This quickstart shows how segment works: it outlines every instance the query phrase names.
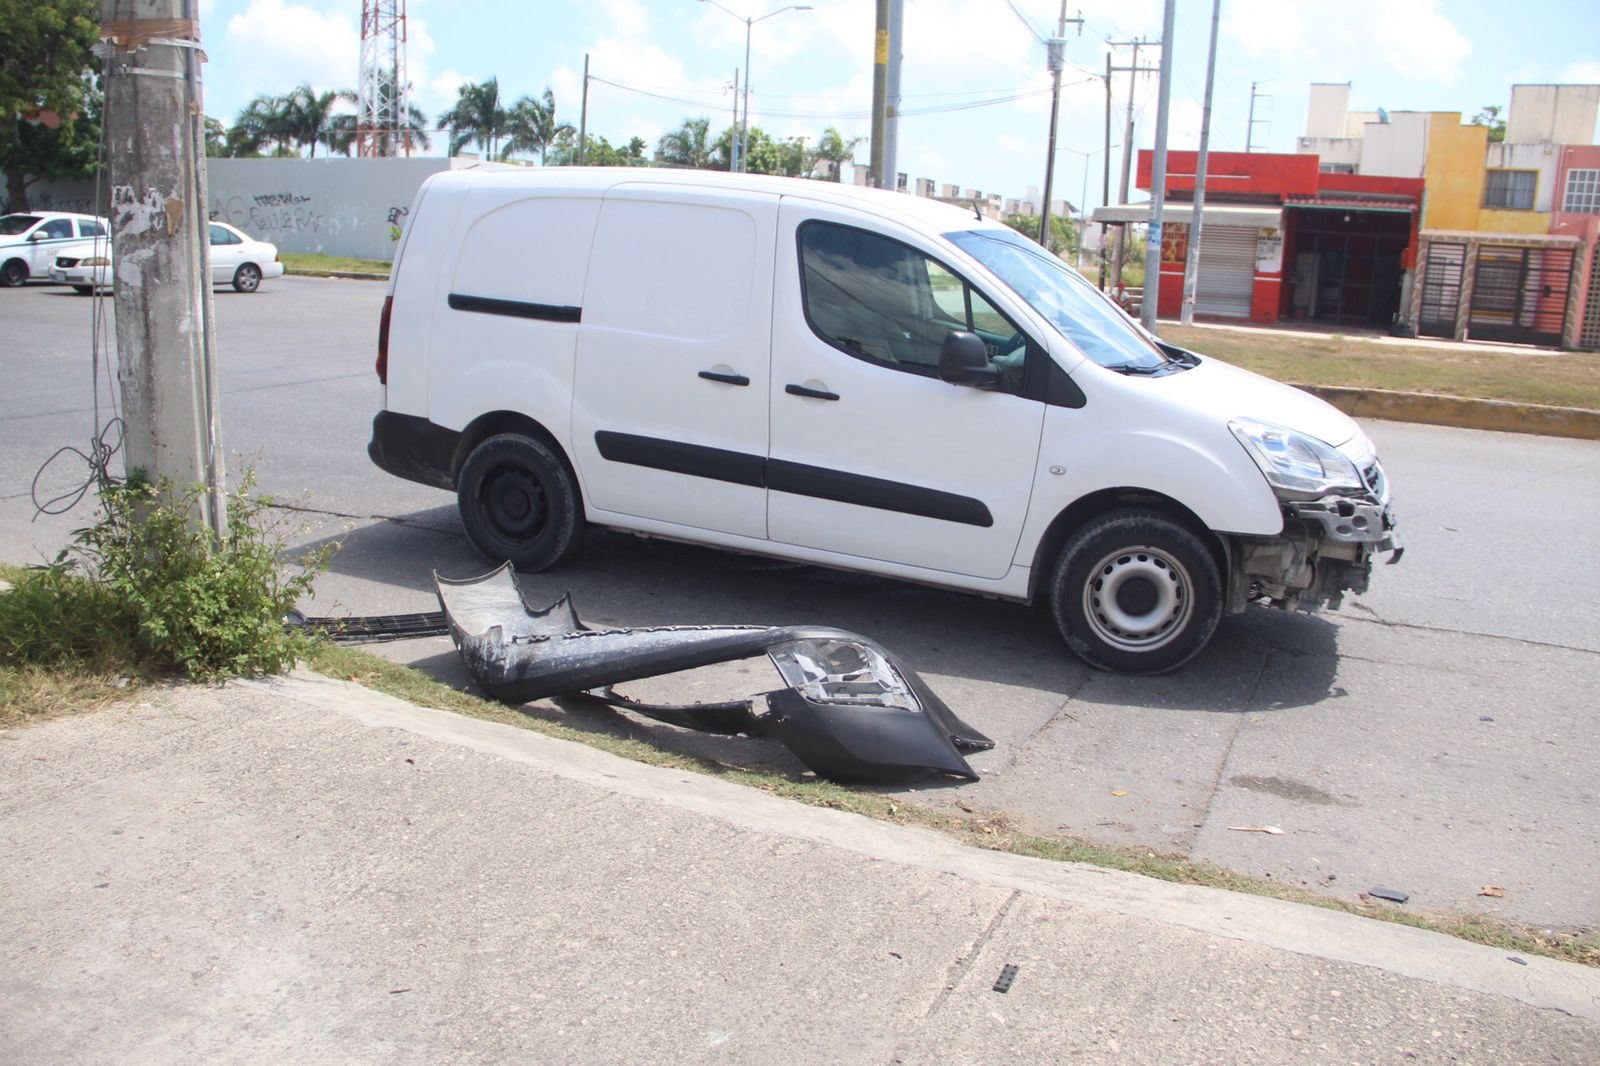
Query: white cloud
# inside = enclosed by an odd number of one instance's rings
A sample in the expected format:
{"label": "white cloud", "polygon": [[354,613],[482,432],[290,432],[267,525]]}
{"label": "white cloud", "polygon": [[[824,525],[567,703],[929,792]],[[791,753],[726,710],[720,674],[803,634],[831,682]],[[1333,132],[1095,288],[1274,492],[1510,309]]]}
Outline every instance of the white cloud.
{"label": "white cloud", "polygon": [[1556,80],[1559,84],[1600,84],[1600,63],[1593,59],[1587,58],[1564,66]]}
{"label": "white cloud", "polygon": [[359,80],[360,36],[356,17],[345,11],[329,10],[277,0],[251,0],[243,11],[228,20],[224,36],[225,60],[248,93],[283,92],[303,82],[320,90],[356,88]]}

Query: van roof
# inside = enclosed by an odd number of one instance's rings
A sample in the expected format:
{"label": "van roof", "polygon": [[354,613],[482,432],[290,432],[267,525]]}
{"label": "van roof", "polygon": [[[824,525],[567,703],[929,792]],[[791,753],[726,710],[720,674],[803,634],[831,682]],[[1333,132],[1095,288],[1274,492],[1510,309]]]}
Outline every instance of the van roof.
{"label": "van roof", "polygon": [[936,200],[890,191],[819,180],[684,169],[610,167],[545,167],[537,168],[465,168],[434,175],[429,184],[462,187],[514,189],[536,189],[551,193],[601,193],[624,185],[643,184],[753,192],[852,205],[879,214],[888,214],[917,222],[937,232],[1005,227],[995,221],[976,218],[975,213]]}

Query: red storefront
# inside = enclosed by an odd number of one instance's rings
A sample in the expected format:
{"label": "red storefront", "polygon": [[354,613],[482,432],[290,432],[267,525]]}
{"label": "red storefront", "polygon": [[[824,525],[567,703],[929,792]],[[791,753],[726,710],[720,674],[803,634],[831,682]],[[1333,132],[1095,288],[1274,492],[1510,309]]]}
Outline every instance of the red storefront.
{"label": "red storefront", "polygon": [[[1312,155],[1220,152],[1209,154],[1197,287],[1196,314],[1220,318],[1246,318],[1255,322],[1302,321],[1370,328],[1388,328],[1405,306],[1403,297],[1415,259],[1423,180],[1320,172],[1318,157]],[[1159,281],[1158,314],[1169,317],[1179,316],[1195,184],[1196,152],[1170,152]],[[1108,222],[1146,221],[1148,205],[1126,205],[1097,211],[1096,218]],[[1141,150],[1137,173],[1140,189],[1151,186],[1152,154]]]}

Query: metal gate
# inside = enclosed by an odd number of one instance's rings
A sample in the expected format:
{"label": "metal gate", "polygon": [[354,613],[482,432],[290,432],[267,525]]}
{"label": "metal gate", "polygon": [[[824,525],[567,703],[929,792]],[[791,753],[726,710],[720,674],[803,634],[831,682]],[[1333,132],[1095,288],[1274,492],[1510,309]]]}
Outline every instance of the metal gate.
{"label": "metal gate", "polygon": [[1251,227],[1214,225],[1203,227],[1196,284],[1196,313],[1236,318],[1250,318],[1256,260],[1258,229]]}
{"label": "metal gate", "polygon": [[1579,337],[1578,348],[1591,351],[1600,351],[1600,247],[1597,247],[1590,262],[1588,292],[1586,302],[1586,309]]}
{"label": "metal gate", "polygon": [[1477,251],[1468,327],[1472,339],[1556,346],[1561,344],[1572,279],[1574,254],[1571,248],[1481,246]]}
{"label": "metal gate", "polygon": [[1466,259],[1466,246],[1461,244],[1430,243],[1422,280],[1421,306],[1417,326],[1419,334],[1453,339]]}

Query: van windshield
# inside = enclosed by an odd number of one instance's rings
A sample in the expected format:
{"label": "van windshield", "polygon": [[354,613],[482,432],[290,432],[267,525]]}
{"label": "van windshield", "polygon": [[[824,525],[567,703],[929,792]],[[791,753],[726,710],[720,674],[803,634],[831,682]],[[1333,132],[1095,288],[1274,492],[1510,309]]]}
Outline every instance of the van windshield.
{"label": "van windshield", "polygon": [[1010,230],[987,229],[948,233],[944,236],[980,262],[1048,321],[1090,359],[1103,366],[1126,372],[1147,373],[1167,366],[1170,362],[1152,340],[1119,308],[1073,269],[1022,235]]}

